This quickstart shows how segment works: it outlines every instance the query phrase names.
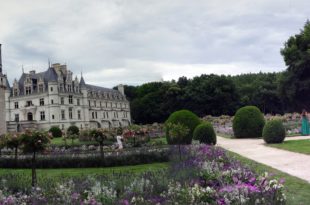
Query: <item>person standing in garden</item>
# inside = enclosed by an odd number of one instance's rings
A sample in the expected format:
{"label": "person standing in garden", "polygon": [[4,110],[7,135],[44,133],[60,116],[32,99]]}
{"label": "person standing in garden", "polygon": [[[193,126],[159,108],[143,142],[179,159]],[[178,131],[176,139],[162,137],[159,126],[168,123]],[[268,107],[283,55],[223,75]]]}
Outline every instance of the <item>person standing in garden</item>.
{"label": "person standing in garden", "polygon": [[304,109],[302,112],[301,116],[302,118],[301,133],[303,135],[308,135],[310,134],[309,131],[309,123],[306,110]]}

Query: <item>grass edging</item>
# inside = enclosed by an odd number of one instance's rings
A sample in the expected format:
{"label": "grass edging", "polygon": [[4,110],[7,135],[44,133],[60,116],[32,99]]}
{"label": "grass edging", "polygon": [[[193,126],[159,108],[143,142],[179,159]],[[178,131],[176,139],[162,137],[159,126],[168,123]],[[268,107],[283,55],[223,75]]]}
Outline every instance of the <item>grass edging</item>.
{"label": "grass edging", "polygon": [[297,140],[289,140],[282,142],[284,143],[276,144],[267,144],[267,146],[279,149],[293,152],[310,155],[310,140],[308,139],[301,139]]}

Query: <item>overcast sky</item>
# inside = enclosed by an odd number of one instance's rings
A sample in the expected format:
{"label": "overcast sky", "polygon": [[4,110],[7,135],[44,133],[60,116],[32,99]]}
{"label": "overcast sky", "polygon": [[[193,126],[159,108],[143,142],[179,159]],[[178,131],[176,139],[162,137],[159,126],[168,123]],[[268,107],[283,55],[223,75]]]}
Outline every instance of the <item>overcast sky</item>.
{"label": "overcast sky", "polygon": [[136,85],[152,81],[176,79],[181,76],[191,77],[205,73],[228,74],[234,74],[263,71],[268,72],[285,70],[285,65],[279,51],[286,40],[292,35],[298,33],[310,15],[310,0],[304,0],[198,0],[47,0],[0,0],[0,43],[2,44],[3,66],[11,82],[15,78],[19,78],[22,73],[22,64],[26,73],[32,70],[43,71],[47,69],[49,59],[54,63],[66,63],[69,69],[79,76],[82,70],[86,82],[109,87],[122,83]]}

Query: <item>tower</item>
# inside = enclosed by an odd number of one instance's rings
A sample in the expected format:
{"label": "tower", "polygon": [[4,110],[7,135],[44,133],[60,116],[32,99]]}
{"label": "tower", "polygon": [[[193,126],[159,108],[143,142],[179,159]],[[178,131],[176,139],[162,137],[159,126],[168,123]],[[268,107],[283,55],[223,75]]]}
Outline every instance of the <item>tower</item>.
{"label": "tower", "polygon": [[5,94],[7,85],[7,81],[6,77],[3,73],[2,68],[2,62],[1,47],[1,43],[0,46],[0,135],[3,134],[5,134],[7,130],[6,127],[6,117],[5,100]]}

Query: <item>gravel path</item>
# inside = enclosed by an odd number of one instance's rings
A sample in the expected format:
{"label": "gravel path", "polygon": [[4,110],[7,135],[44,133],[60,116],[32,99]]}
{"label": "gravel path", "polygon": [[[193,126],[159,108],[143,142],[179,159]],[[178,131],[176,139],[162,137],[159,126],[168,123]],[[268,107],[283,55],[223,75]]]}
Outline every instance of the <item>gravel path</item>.
{"label": "gravel path", "polygon": [[[239,154],[245,157],[264,164],[294,176],[298,177],[307,181],[310,183],[310,155],[303,154],[292,152],[270,147],[264,145],[264,141],[261,139],[231,139],[225,138],[218,136],[218,145],[226,149]],[[310,139],[310,136],[300,136],[296,137],[289,137],[285,139],[287,140]]]}

